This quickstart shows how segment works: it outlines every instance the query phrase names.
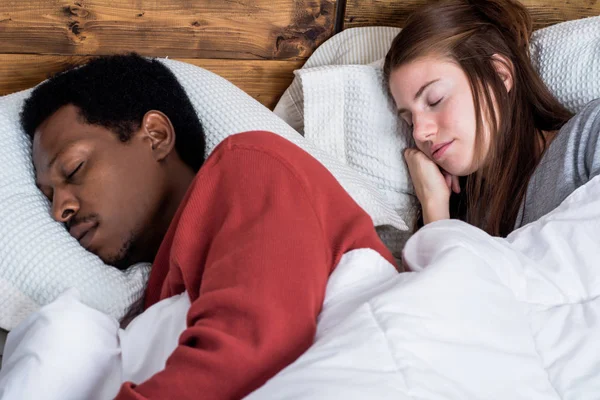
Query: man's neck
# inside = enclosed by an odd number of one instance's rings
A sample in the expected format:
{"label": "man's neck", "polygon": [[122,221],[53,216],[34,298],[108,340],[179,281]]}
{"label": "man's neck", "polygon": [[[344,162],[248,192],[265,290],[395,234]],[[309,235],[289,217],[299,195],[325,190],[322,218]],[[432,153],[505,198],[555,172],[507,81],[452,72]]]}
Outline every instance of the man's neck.
{"label": "man's neck", "polygon": [[177,211],[183,200],[196,174],[193,170],[181,162],[182,165],[174,166],[168,174],[169,178],[168,182],[167,195],[161,207],[159,207],[155,220],[155,224],[151,228],[153,232],[150,234],[149,241],[145,246],[150,252],[145,258],[153,261]]}
{"label": "man's neck", "polygon": [[179,169],[174,173],[172,175],[172,185],[170,189],[170,197],[167,202],[165,213],[165,217],[168,217],[167,228],[168,228],[178,209],[190,186],[196,175],[189,167],[186,166]]}

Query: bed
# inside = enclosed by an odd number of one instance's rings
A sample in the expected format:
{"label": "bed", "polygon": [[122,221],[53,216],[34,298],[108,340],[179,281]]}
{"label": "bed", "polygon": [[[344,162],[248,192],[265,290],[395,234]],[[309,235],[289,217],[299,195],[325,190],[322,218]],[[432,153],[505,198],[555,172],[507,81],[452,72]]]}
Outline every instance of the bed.
{"label": "bed", "polygon": [[[115,0],[111,1],[93,0],[66,1],[50,0],[35,0],[26,2],[0,2],[0,95],[5,95],[29,88],[68,66],[80,63],[92,56],[132,51],[145,55],[178,60],[208,69],[229,80],[268,108],[273,109],[294,78],[293,71],[299,69],[320,45],[337,33],[350,28],[369,26],[402,26],[411,12],[428,1],[422,0],[395,1],[391,0],[212,0],[177,1]],[[527,0],[523,2],[531,11],[536,29],[564,21],[600,15],[600,3],[593,0],[551,1]],[[5,335],[0,331],[0,350]]]}

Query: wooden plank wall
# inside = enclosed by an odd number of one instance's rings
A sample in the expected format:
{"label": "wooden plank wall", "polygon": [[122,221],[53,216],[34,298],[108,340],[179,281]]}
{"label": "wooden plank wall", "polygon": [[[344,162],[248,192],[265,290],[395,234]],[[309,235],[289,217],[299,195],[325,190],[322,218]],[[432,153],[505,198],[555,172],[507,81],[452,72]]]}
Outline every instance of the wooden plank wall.
{"label": "wooden plank wall", "polygon": [[[293,70],[300,68],[316,47],[340,29],[372,25],[403,26],[408,15],[430,0],[26,0],[0,0],[0,96],[30,87],[71,64],[78,64],[91,56],[133,51],[149,56],[176,58],[209,69],[228,79],[271,109],[293,78]],[[600,3],[596,0],[522,0],[531,11],[537,28],[563,21],[600,14]]]}
{"label": "wooden plank wall", "polygon": [[18,1],[0,0],[0,95],[28,88],[73,63],[78,64],[90,56],[135,51],[143,55],[179,59],[204,67],[225,77],[269,107],[273,107],[281,94],[293,79],[292,71],[300,67],[317,46],[333,34],[335,19],[335,0],[36,0]]}

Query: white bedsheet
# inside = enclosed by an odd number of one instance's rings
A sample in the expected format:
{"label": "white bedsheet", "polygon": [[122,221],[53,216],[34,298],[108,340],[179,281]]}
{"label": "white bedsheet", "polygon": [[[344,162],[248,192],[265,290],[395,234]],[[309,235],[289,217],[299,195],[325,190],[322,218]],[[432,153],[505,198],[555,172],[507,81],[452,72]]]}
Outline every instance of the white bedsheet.
{"label": "white bedsheet", "polygon": [[[252,400],[284,399],[597,399],[600,391],[600,176],[573,193],[559,208],[547,216],[514,232],[506,239],[493,238],[478,229],[458,221],[442,221],[428,225],[411,238],[405,248],[405,260],[415,272],[399,274],[376,252],[364,249],[347,253],[330,278],[314,344],[305,354],[248,397]],[[185,294],[157,304],[135,320],[124,332],[113,320],[77,302],[76,293],[68,293],[35,314],[9,335],[0,377],[0,397],[4,399],[110,399],[124,379],[139,382],[162,368],[183,326],[189,302]],[[164,332],[165,325],[174,326],[170,332]]]}
{"label": "white bedsheet", "polygon": [[129,381],[140,383],[164,368],[167,359],[177,345],[177,339],[185,327],[185,318],[191,302],[186,293],[161,301],[133,320],[125,330],[120,329],[116,320],[82,303],[76,289],[70,289],[52,302],[31,315],[9,334],[0,371],[0,399],[91,400],[114,399],[122,382]]}

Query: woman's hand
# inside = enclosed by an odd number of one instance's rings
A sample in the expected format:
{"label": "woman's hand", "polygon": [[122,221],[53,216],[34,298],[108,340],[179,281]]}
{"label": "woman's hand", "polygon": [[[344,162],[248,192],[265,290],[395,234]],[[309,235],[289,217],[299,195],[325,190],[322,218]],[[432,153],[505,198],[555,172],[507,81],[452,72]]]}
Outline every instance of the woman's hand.
{"label": "woman's hand", "polygon": [[443,219],[449,219],[449,201],[452,190],[457,193],[461,192],[458,177],[451,175],[444,171],[421,151],[415,148],[407,148],[404,152],[404,156],[407,163],[416,194],[422,207],[424,223],[426,224]]}

